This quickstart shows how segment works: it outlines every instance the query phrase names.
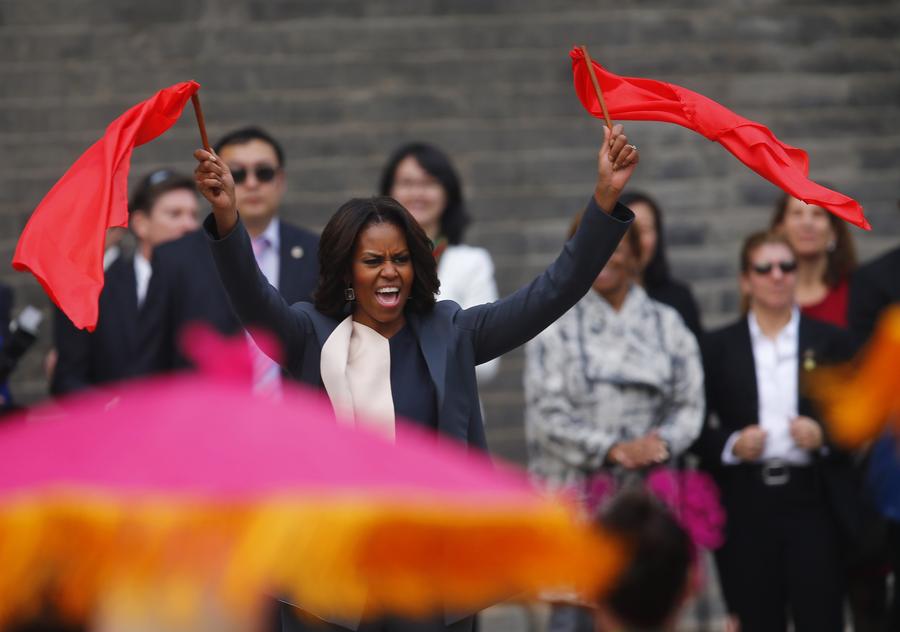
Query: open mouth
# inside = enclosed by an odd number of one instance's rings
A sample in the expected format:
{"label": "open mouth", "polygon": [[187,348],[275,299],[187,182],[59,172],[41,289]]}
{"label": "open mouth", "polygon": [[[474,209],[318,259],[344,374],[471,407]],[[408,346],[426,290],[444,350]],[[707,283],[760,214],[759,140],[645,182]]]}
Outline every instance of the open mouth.
{"label": "open mouth", "polygon": [[376,289],[375,294],[376,301],[383,307],[392,308],[397,307],[400,302],[400,288],[395,286],[389,286]]}

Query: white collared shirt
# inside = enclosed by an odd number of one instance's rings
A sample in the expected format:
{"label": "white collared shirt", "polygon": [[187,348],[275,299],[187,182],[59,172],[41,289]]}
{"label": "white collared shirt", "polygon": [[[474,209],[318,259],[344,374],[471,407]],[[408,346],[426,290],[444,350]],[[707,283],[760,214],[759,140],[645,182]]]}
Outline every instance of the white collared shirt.
{"label": "white collared shirt", "polygon": [[[794,306],[790,320],[774,338],[767,337],[762,331],[752,310],[747,315],[755,367],[758,401],[758,425],[767,432],[761,461],[779,459],[791,465],[806,465],[810,463],[810,453],[797,446],[790,434],[790,423],[798,414],[798,396],[799,310]],[[735,464],[741,461],[731,452],[740,432],[735,432],[729,437],[722,455],[723,464]]]}
{"label": "white collared shirt", "polygon": [[103,259],[103,267],[104,271],[108,270],[108,269],[118,258],[121,254],[121,249],[118,245],[114,245],[105,249]]}
{"label": "white collared shirt", "polygon": [[134,257],[134,266],[136,283],[137,301],[138,308],[141,308],[145,300],[149,284],[152,274],[152,267],[149,261],[139,252],[135,252]]}
{"label": "white collared shirt", "polygon": [[273,287],[279,290],[280,260],[280,224],[278,218],[273,218],[263,232],[257,237],[251,240],[255,244],[260,240],[265,239],[268,243],[268,247],[255,257],[262,273]]}

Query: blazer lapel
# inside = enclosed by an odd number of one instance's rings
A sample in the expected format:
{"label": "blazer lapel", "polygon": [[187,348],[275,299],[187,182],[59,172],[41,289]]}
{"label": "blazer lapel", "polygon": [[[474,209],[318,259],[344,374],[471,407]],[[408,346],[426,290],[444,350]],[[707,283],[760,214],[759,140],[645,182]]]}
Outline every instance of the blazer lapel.
{"label": "blazer lapel", "polygon": [[129,258],[115,263],[109,269],[108,281],[110,297],[113,307],[112,313],[120,315],[122,319],[114,324],[120,331],[123,343],[123,349],[132,350],[137,348],[137,337],[139,313],[137,305],[137,285],[133,259]]}
{"label": "blazer lapel", "polygon": [[816,368],[818,360],[815,345],[815,337],[811,331],[807,320],[801,316],[799,321],[797,362],[798,380],[798,414],[815,418],[814,407],[811,401],[806,395],[805,380],[809,372]]}
{"label": "blazer lapel", "polygon": [[742,385],[742,391],[747,399],[742,407],[748,412],[747,424],[759,423],[759,404],[758,387],[756,379],[756,369],[751,336],[746,316],[737,330],[736,345],[731,356],[738,380],[738,384]]}
{"label": "blazer lapel", "polygon": [[437,394],[438,416],[440,420],[444,402],[446,389],[447,346],[449,341],[449,331],[435,331],[434,319],[423,320],[417,314],[409,314],[408,320],[417,339],[422,352]]}
{"label": "blazer lapel", "polygon": [[344,421],[354,419],[353,402],[349,383],[346,373],[348,356],[353,328],[352,316],[347,316],[342,322],[335,327],[322,346],[320,356],[320,373],[322,382],[338,419]]}
{"label": "blazer lapel", "polygon": [[280,221],[279,230],[279,291],[291,304],[300,299],[299,295],[301,291],[304,269],[309,254],[297,241],[292,239],[289,231],[285,229],[285,223]]}

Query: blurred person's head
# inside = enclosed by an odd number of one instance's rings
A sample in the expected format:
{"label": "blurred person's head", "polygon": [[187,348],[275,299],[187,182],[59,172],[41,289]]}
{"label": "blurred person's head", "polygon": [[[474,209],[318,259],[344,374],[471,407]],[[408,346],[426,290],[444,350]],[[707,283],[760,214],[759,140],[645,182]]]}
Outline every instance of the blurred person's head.
{"label": "blurred person's head", "polygon": [[630,191],[623,194],[618,201],[633,211],[635,215],[634,225],[640,236],[642,249],[641,258],[642,279],[646,288],[653,288],[665,284],[670,280],[670,270],[666,254],[662,214],[660,207],[653,198],[642,192]]}
{"label": "blurred person's head", "polygon": [[[628,292],[640,276],[640,264],[643,246],[640,235],[633,224],[626,232],[616,249],[611,256],[592,284],[592,289],[601,296],[615,308],[619,308]],[[568,237],[570,238],[575,234],[583,216],[583,212],[577,215],[570,226]]]}
{"label": "blurred person's head", "polygon": [[158,245],[177,238],[198,228],[198,201],[193,179],[168,169],[160,169],[145,176],[135,189],[129,204],[129,224],[138,241],[141,254],[149,260],[153,249]]}
{"label": "blurred person's head", "polygon": [[284,153],[280,144],[268,132],[256,127],[246,127],[231,132],[222,137],[213,148],[216,153],[228,166],[234,179],[236,202],[243,222],[252,236],[256,236],[263,232],[277,214],[286,191],[286,181],[284,173]]}
{"label": "blurred person's head", "polygon": [[827,261],[823,281],[828,287],[833,287],[848,277],[856,265],[856,255],[851,235],[845,222],[822,207],[808,204],[792,196],[785,194],[780,199],[771,220],[770,229],[785,234],[800,262],[823,258]]}
{"label": "blurred person's head", "polygon": [[793,309],[796,284],[797,257],[787,237],[782,234],[765,231],[752,234],[744,240],[740,256],[740,281],[744,310],[761,310],[771,313],[786,314]]}
{"label": "blurred person's head", "polygon": [[694,548],[689,536],[666,506],[644,489],[627,489],[614,497],[600,515],[598,521],[604,531],[620,539],[628,549],[630,558],[609,591],[601,599],[597,609],[597,618],[601,630],[626,630],[633,632],[668,630],[673,629],[681,606],[685,603],[689,593],[691,568],[694,558]]}
{"label": "blurred person's head", "polygon": [[458,244],[462,242],[465,229],[470,219],[466,211],[462,196],[462,186],[457,173],[448,156],[438,148],[427,143],[415,142],[398,147],[390,157],[383,170],[380,183],[380,194],[391,196],[408,210],[433,242],[442,236],[451,244]]}

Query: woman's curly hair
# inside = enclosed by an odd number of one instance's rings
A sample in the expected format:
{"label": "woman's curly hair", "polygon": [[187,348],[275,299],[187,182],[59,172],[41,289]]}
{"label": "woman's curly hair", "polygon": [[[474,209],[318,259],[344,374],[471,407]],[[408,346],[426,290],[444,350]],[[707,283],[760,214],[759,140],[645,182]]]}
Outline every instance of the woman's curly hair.
{"label": "woman's curly hair", "polygon": [[354,198],[343,204],[327,223],[320,238],[319,249],[319,283],[314,295],[314,305],[319,312],[335,318],[341,318],[348,313],[344,290],[351,284],[353,259],[360,233],[367,227],[374,224],[389,223],[395,226],[404,234],[414,271],[413,285],[405,309],[418,313],[425,313],[433,308],[439,285],[436,262],[432,253],[433,245],[418,223],[404,207],[391,197],[382,196],[367,198]]}

